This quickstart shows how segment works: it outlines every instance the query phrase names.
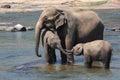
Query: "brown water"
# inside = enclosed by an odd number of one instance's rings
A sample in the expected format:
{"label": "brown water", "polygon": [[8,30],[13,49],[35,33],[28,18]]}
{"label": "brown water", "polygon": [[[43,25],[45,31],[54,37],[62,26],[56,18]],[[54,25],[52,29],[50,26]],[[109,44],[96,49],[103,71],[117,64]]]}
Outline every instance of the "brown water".
{"label": "brown water", "polygon": [[[55,51],[59,54],[57,54],[57,63],[54,65],[46,65],[45,62],[44,57],[41,58],[36,57],[35,53],[34,52],[34,42],[35,44],[34,35],[34,31],[22,32],[6,32],[0,31],[0,80],[120,80],[120,32],[116,32],[105,30],[104,35],[104,39],[108,41],[112,44],[114,50],[113,53],[111,65],[110,70],[103,70],[105,69],[101,68],[101,64],[99,68],[98,66],[100,65],[95,64],[94,68],[90,69],[85,68],[83,64],[83,56],[79,57],[75,57],[75,62],[77,63],[73,66],[65,65],[61,65],[60,62],[60,55],[58,50]],[[40,12],[28,12],[24,13],[12,13],[0,14],[0,22],[9,22],[13,24],[9,24],[7,25],[12,26],[19,23],[25,26],[34,26],[39,17]],[[115,26],[120,26],[120,10],[96,10],[96,11],[102,19],[106,27],[107,28]],[[43,53],[42,55],[44,56],[44,53],[42,48],[40,49],[40,53]]]}

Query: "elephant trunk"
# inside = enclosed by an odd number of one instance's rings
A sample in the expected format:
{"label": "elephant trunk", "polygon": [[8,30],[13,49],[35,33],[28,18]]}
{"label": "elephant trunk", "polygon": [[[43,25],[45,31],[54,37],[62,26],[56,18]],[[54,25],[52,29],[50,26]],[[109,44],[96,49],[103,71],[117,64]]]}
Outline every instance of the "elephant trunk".
{"label": "elephant trunk", "polygon": [[74,49],[70,50],[65,49],[66,52],[70,54],[74,54],[73,50]]}
{"label": "elephant trunk", "polygon": [[68,52],[63,49],[62,46],[58,48],[61,52],[67,55],[68,54],[72,54]]}
{"label": "elephant trunk", "polygon": [[40,53],[39,55],[39,50],[40,38],[40,33],[42,26],[42,21],[40,21],[42,20],[38,21],[36,26],[35,29],[35,33],[36,43],[35,48],[35,52],[38,57],[41,57]]}

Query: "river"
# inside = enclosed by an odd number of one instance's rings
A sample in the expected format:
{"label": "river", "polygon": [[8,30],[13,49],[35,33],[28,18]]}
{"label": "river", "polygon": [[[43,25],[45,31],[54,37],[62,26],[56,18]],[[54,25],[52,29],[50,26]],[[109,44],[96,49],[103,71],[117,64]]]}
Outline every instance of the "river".
{"label": "river", "polygon": [[[20,32],[8,32],[0,31],[0,80],[120,80],[120,32],[117,32],[106,30],[104,32],[104,39],[108,41],[112,44],[113,49],[113,53],[112,58],[110,70],[106,70],[100,67],[95,67],[91,69],[89,69],[85,68],[83,62],[83,58],[82,56],[78,57],[75,57],[75,62],[76,62],[74,66],[66,65],[61,65],[60,62],[60,55],[58,50],[56,50],[57,54],[57,63],[54,65],[47,65],[45,64],[44,53],[43,49],[41,46],[40,53],[42,53],[43,58],[38,58],[35,54],[34,50],[35,44],[34,31]],[[28,12],[14,13],[10,13],[0,14],[0,22],[7,22],[12,24],[6,24],[6,26],[13,26],[17,24],[21,24],[25,26],[35,26],[41,12],[37,11],[38,12]],[[120,26],[120,10],[95,10],[95,12],[97,12],[103,21],[104,25],[105,23],[105,28],[116,26]],[[98,66],[98,64],[93,65],[96,66]]]}

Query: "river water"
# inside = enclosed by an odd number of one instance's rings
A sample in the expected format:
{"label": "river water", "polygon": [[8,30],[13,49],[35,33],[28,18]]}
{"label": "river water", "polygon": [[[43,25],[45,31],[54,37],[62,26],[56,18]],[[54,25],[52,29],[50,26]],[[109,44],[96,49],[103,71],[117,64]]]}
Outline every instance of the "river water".
{"label": "river water", "polygon": [[[0,31],[0,80],[49,80],[47,79],[52,80],[120,80],[120,32],[117,32],[106,30],[104,32],[104,39],[108,41],[112,44],[113,50],[114,48],[113,52],[110,70],[106,70],[100,67],[102,67],[100,64],[94,63],[94,68],[90,69],[85,68],[83,62],[83,56],[77,57],[75,57],[75,62],[77,63],[73,66],[67,65],[61,65],[60,62],[60,55],[58,50],[56,50],[57,54],[57,63],[54,65],[46,65],[45,62],[43,49],[41,46],[40,53],[41,53],[43,57],[41,58],[39,58],[35,55],[34,48],[35,41],[34,36],[34,31],[20,32],[8,32]],[[12,24],[5,24],[8,26],[13,26],[18,23],[23,25],[26,26],[35,26],[41,12],[26,12],[24,13],[12,13],[0,14],[0,22],[5,22],[10,23]],[[95,12],[97,12],[103,21],[106,27],[104,28],[107,28],[115,26],[120,26],[120,10],[95,10]]]}

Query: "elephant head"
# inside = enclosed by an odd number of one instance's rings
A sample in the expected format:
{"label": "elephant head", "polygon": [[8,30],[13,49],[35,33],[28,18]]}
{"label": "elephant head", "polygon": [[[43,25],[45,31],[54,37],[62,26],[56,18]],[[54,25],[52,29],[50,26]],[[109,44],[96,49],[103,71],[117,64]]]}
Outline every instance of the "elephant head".
{"label": "elephant head", "polygon": [[84,54],[83,53],[83,48],[84,48],[83,44],[80,43],[76,45],[70,50],[64,50],[68,53],[66,54],[73,54],[77,56]]}
{"label": "elephant head", "polygon": [[40,57],[42,55],[38,55],[39,44],[40,40],[40,33],[43,27],[44,29],[45,27],[50,29],[54,31],[54,30],[58,28],[66,22],[66,20],[64,14],[62,10],[59,10],[54,7],[49,7],[43,10],[45,11],[42,12],[40,17],[36,25],[35,30],[36,44],[36,48],[35,49],[36,55]]}
{"label": "elephant head", "polygon": [[47,42],[45,43],[48,43],[49,46],[53,48],[57,48],[58,49],[65,54],[70,54],[62,48],[61,41],[57,35],[51,36],[52,38],[51,39],[47,38]]}
{"label": "elephant head", "polygon": [[83,44],[79,43],[80,44],[75,45],[71,51],[72,51],[74,55],[78,56],[83,54],[83,46],[84,48]]}
{"label": "elephant head", "polygon": [[46,26],[47,28],[52,29],[57,29],[58,28],[65,23],[66,23],[66,21],[65,16],[63,11],[59,9],[57,9],[54,7],[51,6],[45,9],[44,10],[41,14],[41,15],[37,23],[36,27],[39,27],[40,29]]}

